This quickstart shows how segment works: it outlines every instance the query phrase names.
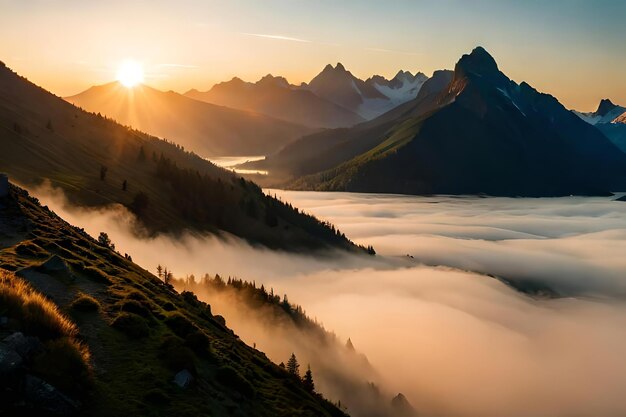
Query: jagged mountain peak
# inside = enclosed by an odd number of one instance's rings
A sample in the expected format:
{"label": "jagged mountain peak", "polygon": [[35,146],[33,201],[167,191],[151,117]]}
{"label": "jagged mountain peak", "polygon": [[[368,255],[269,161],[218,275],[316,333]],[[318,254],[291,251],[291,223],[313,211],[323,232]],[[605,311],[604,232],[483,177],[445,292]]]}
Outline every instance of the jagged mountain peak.
{"label": "jagged mountain peak", "polygon": [[463,55],[457,63],[455,67],[455,72],[458,75],[466,75],[469,73],[475,74],[481,76],[486,76],[499,73],[498,65],[493,57],[482,47],[480,46],[474,48],[470,54]]}
{"label": "jagged mountain peak", "polygon": [[279,76],[273,76],[272,74],[268,74],[264,76],[257,82],[257,85],[271,85],[288,88],[289,84],[285,77]]}
{"label": "jagged mountain peak", "polygon": [[596,111],[596,115],[603,116],[617,107],[610,99],[606,98],[601,100],[598,107]]}

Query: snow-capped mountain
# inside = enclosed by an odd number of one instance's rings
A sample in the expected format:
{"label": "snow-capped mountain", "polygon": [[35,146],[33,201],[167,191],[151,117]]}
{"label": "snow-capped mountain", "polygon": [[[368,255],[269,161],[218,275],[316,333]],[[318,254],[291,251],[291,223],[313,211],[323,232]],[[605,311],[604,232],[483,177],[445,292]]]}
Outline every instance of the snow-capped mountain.
{"label": "snow-capped mountain", "polygon": [[587,122],[593,125],[611,123],[616,123],[614,122],[622,123],[626,122],[626,108],[612,103],[610,99],[602,99],[597,110],[594,112],[588,112],[586,113],[574,111],[574,113]]}
{"label": "snow-capped mountain", "polygon": [[624,152],[626,153],[626,107],[620,106],[613,103],[608,99],[602,99],[596,111],[585,113],[574,111],[574,113],[587,122],[593,125],[599,130],[612,142]]}
{"label": "snow-capped mountain", "polygon": [[381,76],[375,76],[368,79],[366,83],[372,85],[380,92],[389,98],[393,104],[392,108],[415,98],[419,92],[424,82],[429,78],[424,74],[419,72],[414,75],[407,71],[400,70],[393,79],[388,80]]}
{"label": "snow-capped mountain", "polygon": [[334,67],[329,64],[324,68],[322,72],[312,79],[310,83],[302,83],[301,88],[311,91],[319,96],[357,113],[367,119],[372,119],[390,110],[399,105],[415,98],[424,82],[429,78],[420,72],[414,75],[409,72],[401,71],[392,79],[388,80],[381,76],[377,75],[370,78],[366,81],[357,78],[340,63]]}

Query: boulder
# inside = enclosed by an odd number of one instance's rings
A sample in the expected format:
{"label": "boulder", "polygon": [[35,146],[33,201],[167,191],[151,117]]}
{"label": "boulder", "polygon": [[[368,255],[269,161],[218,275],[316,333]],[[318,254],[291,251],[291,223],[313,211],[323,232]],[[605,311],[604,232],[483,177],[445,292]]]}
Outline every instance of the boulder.
{"label": "boulder", "polygon": [[52,273],[70,273],[70,270],[66,262],[62,258],[57,255],[53,255],[40,266],[41,270]]}
{"label": "boulder", "polygon": [[12,349],[23,358],[27,358],[37,351],[41,348],[41,343],[38,338],[30,336],[26,336],[20,332],[16,332],[4,338],[3,343],[4,345],[9,347]]}
{"label": "boulder", "polygon": [[3,380],[14,372],[22,366],[23,360],[22,358],[12,347],[2,343],[0,343],[0,380]]}
{"label": "boulder", "polygon": [[24,393],[26,403],[38,409],[46,411],[51,414],[67,416],[76,414],[79,408],[80,404],[65,395],[47,382],[37,377],[30,375],[26,375],[24,379]]}
{"label": "boulder", "polygon": [[194,378],[190,371],[186,370],[188,369],[183,369],[175,375],[173,382],[177,385],[182,388],[185,388],[189,386],[194,380]]}

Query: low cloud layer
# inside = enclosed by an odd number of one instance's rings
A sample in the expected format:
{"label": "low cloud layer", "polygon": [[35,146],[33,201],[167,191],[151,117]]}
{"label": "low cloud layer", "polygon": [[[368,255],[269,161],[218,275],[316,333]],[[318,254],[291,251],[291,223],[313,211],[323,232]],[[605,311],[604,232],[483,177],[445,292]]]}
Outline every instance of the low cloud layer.
{"label": "low cloud layer", "polygon": [[[335,224],[358,243],[373,244],[381,256],[332,256],[320,258],[254,249],[239,240],[190,235],[176,242],[166,236],[141,241],[127,233],[129,217],[123,210],[89,211],[69,207],[59,194],[41,189],[35,193],[63,218],[95,235],[106,230],[121,251],[130,253],[135,261],[152,271],[159,262],[171,268],[176,275],[214,273],[257,281],[284,293],[344,339],[350,336],[357,349],[365,353],[389,389],[403,392],[423,415],[482,416],[626,416],[623,388],[626,384],[626,258],[626,204],[601,198],[522,199],[378,196],[337,193],[276,192],[284,199]],[[521,294],[497,280],[481,274],[491,274],[514,279],[542,281],[568,297],[557,299],[534,299]],[[269,338],[257,346],[275,360],[283,360],[284,346],[274,346]],[[230,323],[246,341],[246,326]]]}

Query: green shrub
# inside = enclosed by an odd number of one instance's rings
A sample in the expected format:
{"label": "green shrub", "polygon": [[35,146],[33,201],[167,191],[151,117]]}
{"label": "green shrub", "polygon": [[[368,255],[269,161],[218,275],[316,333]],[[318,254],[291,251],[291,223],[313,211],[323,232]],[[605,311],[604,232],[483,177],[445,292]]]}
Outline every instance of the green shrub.
{"label": "green shrub", "polygon": [[242,376],[233,368],[229,366],[223,366],[218,369],[217,374],[217,378],[219,382],[232,388],[247,397],[253,397],[255,392],[253,386]]}
{"label": "green shrub", "polygon": [[170,403],[170,397],[162,390],[158,388],[153,388],[144,395],[144,401],[150,404],[165,405]]}
{"label": "green shrub", "polygon": [[35,243],[28,241],[24,241],[26,242],[21,243],[17,246],[15,250],[18,254],[29,257],[39,258],[47,256],[47,253],[40,247]]}
{"label": "green shrub", "polygon": [[126,312],[133,313],[145,318],[150,319],[152,318],[152,314],[148,308],[138,301],[130,299],[119,302],[120,310]]}
{"label": "green shrub", "polygon": [[185,339],[188,335],[197,330],[197,327],[186,317],[180,313],[176,312],[166,318],[164,322],[175,334]]}
{"label": "green shrub", "polygon": [[92,375],[87,361],[89,355],[84,346],[69,338],[65,337],[59,339],[48,341],[45,345],[45,349],[35,357],[32,368],[33,372],[63,391],[71,393],[83,393],[92,386]]}
{"label": "green shrub", "polygon": [[195,374],[196,372],[195,357],[192,351],[188,347],[184,346],[183,341],[179,338],[175,336],[166,336],[159,348],[159,356],[165,366],[171,370],[177,372],[183,369],[186,369]]}
{"label": "green shrub", "polygon": [[96,267],[91,266],[89,267],[84,268],[83,272],[91,279],[97,282],[108,284],[112,283],[109,277],[109,276],[98,268]]}
{"label": "green shrub", "polygon": [[208,337],[204,332],[198,330],[189,334],[185,339],[185,345],[192,349],[195,352],[199,354],[205,354],[209,353],[210,349],[210,341]]}
{"label": "green shrub", "polygon": [[166,311],[173,311],[176,309],[175,305],[171,302],[168,301],[162,304],[162,308]]}
{"label": "green shrub", "polygon": [[94,312],[100,310],[100,303],[93,297],[89,295],[83,293],[79,293],[76,299],[72,302],[71,307],[77,311],[90,312]]}
{"label": "green shrub", "polygon": [[141,338],[149,336],[149,328],[147,323],[142,317],[132,313],[124,312],[116,317],[111,324],[112,327],[124,333],[131,338]]}

